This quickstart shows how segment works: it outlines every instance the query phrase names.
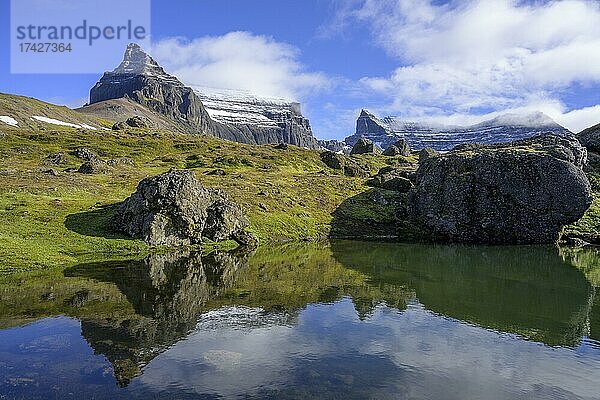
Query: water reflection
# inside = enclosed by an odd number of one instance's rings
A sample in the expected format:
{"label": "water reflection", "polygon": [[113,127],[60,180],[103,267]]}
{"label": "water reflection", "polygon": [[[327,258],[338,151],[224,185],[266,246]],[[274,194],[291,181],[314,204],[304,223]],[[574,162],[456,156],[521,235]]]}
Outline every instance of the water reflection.
{"label": "water reflection", "polygon": [[[156,254],[141,260],[84,264],[66,269],[62,278],[31,279],[27,291],[16,285],[0,285],[0,312],[3,321],[64,314],[78,318],[79,326],[69,319],[51,319],[0,333],[0,392],[34,398],[32,386],[22,386],[25,378],[34,381],[41,399],[58,376],[71,377],[58,394],[76,393],[80,397],[273,398],[597,398],[596,384],[600,379],[600,347],[592,340],[598,338],[600,302],[596,292],[599,256],[595,250],[560,250],[553,247],[493,247],[429,246],[342,241],[330,243],[291,244],[259,248],[254,255],[233,252]],[[92,360],[78,338],[86,341],[96,355]],[[121,390],[106,378],[113,375]],[[33,365],[40,373],[27,375]]]}
{"label": "water reflection", "polygon": [[[84,277],[115,284],[133,308],[136,313],[119,318],[111,315],[100,317],[81,317],[81,333],[96,352],[105,355],[113,365],[115,376],[120,385],[125,386],[136,376],[140,374],[142,367],[169,346],[185,336],[196,326],[197,318],[206,302],[219,295],[234,283],[237,275],[247,264],[247,254],[236,252],[217,252],[204,256],[199,253],[186,253],[153,254],[140,261],[110,262],[79,265],[65,270],[65,277]],[[73,299],[79,302],[84,302],[88,292],[78,292]]]}
{"label": "water reflection", "polygon": [[590,312],[594,299],[595,290],[580,271],[563,260],[555,247],[534,247],[528,246],[498,247],[400,245],[396,244],[337,242],[332,245],[334,257],[347,267],[356,269],[370,276],[374,284],[405,285],[415,290],[417,299],[430,310],[443,315],[497,330],[520,334],[531,339],[551,345],[575,346],[588,333]]}

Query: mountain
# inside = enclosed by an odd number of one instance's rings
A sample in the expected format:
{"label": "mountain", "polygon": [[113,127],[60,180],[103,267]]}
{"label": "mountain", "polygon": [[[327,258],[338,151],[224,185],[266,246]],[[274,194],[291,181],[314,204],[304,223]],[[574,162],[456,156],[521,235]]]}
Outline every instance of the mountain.
{"label": "mountain", "polygon": [[249,132],[254,138],[257,143],[286,143],[314,149],[320,148],[313,135],[309,121],[302,115],[299,103],[280,98],[260,97],[249,92],[233,90],[202,87],[192,87],[201,100],[210,116],[213,120],[236,128],[243,132]]}
{"label": "mountain", "polygon": [[168,118],[174,126],[174,130],[197,134],[205,134],[224,139],[248,144],[287,143],[309,148],[320,148],[312,133],[308,120],[302,116],[298,103],[280,100],[265,99],[242,92],[226,91],[208,93],[185,85],[175,77],[166,73],[162,67],[136,44],[131,44],[127,47],[122,63],[111,72],[106,72],[90,91],[90,104],[79,111],[94,115],[105,115],[115,109],[111,100],[126,98],[133,101],[152,111]]}
{"label": "mountain", "polygon": [[542,134],[573,135],[570,131],[556,123],[548,116],[540,112],[528,114],[504,114],[493,119],[469,126],[458,126],[430,125],[402,120],[392,116],[385,117],[380,119],[370,112],[363,109],[357,120],[355,133],[344,140],[347,145],[351,146],[362,137],[370,139],[380,147],[385,149],[400,138],[406,139],[413,150],[429,147],[441,151],[447,151],[460,144],[467,143],[482,143],[487,144],[507,142]]}

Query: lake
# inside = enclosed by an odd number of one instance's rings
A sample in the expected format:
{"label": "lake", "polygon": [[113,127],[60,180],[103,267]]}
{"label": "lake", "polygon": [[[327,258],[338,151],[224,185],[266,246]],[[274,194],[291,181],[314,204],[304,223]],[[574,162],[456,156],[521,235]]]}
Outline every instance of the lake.
{"label": "lake", "polygon": [[1,278],[0,284],[0,399],[128,399],[132,398],[221,399],[237,398],[254,399],[600,399],[600,252],[595,249],[570,249],[547,246],[520,246],[502,247],[418,245],[346,241],[306,243],[262,247],[250,254],[238,249],[230,252],[154,254],[143,259],[97,261],[50,271]]}

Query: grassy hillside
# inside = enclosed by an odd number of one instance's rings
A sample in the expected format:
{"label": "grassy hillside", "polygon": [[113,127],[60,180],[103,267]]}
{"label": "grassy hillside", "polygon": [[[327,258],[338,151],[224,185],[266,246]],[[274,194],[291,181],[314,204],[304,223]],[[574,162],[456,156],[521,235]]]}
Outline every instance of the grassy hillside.
{"label": "grassy hillside", "polygon": [[[313,239],[326,237],[333,219],[332,214],[345,200],[370,189],[364,185],[365,178],[348,177],[325,166],[317,152],[291,146],[284,150],[269,146],[254,146],[167,132],[134,130],[126,132],[103,130],[92,131],[47,125],[44,130],[12,128],[3,124],[4,137],[0,139],[0,265],[0,271],[13,271],[69,265],[108,256],[126,256],[144,254],[148,249],[143,242],[122,237],[107,230],[106,223],[115,205],[132,193],[142,178],[164,172],[174,167],[193,169],[205,185],[224,188],[241,206],[251,222],[251,229],[263,242],[272,241]],[[70,154],[75,148],[88,147],[104,160],[128,158],[134,163],[118,163],[105,173],[88,175],[73,171],[83,164],[81,160]],[[357,160],[374,173],[386,163],[394,162],[394,158],[364,155]],[[394,218],[389,203],[372,208],[374,219]],[[63,161],[56,166],[46,157],[61,152]],[[224,171],[225,175],[210,175],[216,169]]]}
{"label": "grassy hillside", "polygon": [[[319,152],[291,146],[283,150],[270,145],[254,146],[153,129],[120,131],[100,128],[113,125],[111,121],[81,115],[72,110],[25,97],[0,94],[0,115],[13,116],[19,123],[18,129],[0,122],[0,272],[14,272],[56,267],[64,268],[79,263],[110,258],[140,257],[150,250],[143,242],[126,238],[109,230],[106,224],[116,205],[132,193],[141,179],[164,172],[174,167],[192,169],[206,186],[223,188],[240,204],[251,223],[250,229],[263,243],[291,240],[313,240],[327,237],[331,231],[336,237],[392,235],[396,229],[396,201],[405,201],[406,195],[366,186],[367,178],[345,176],[341,171],[329,168],[321,161]],[[87,147],[104,160],[113,160],[113,166],[103,173],[87,175],[76,171],[83,161],[71,154],[74,149]],[[566,229],[575,236],[597,235],[600,224],[600,195],[582,221]],[[385,165],[406,161],[399,157],[353,156],[354,163],[372,174]],[[96,130],[66,127],[28,120],[28,115],[42,115],[67,122],[99,126]],[[399,232],[404,240],[411,239],[411,226],[403,223]],[[598,192],[600,179],[593,170],[590,176]]]}
{"label": "grassy hillside", "polygon": [[[46,117],[68,123],[79,125],[84,124],[98,130],[107,129],[111,127],[114,122],[107,120],[82,114],[64,106],[59,106],[28,97],[0,93],[0,116],[8,116],[13,118],[17,121],[20,128],[32,129],[38,131],[44,131],[57,126],[32,119],[33,116],[39,116]],[[6,126],[0,121],[0,131]]]}

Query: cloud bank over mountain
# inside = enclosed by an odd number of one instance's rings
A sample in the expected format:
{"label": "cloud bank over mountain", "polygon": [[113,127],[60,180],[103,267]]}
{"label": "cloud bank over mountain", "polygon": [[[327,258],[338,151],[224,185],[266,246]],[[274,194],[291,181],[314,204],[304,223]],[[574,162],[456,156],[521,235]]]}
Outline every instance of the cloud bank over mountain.
{"label": "cloud bank over mountain", "polygon": [[367,26],[376,44],[385,50],[388,55],[398,60],[398,67],[387,76],[366,76],[359,81],[372,94],[377,94],[388,100],[381,111],[412,117],[431,117],[449,122],[471,123],[500,111],[513,110],[518,112],[537,110],[543,111],[572,130],[576,131],[598,122],[598,106],[594,104],[578,109],[569,109],[561,95],[574,85],[593,86],[600,83],[600,10],[600,3],[580,0],[554,2],[546,1],[528,2],[484,0],[439,2],[430,0],[367,0],[353,3],[353,7],[341,7],[328,30],[330,32],[340,32],[358,23]]}
{"label": "cloud bank over mountain", "polygon": [[277,41],[271,37],[257,35],[247,32],[230,32],[221,36],[208,36],[189,40],[182,38],[170,38],[161,40],[154,44],[151,53],[168,71],[189,85],[249,91],[257,95],[281,97],[296,101],[302,96],[328,87],[329,82],[324,73],[309,71],[300,61],[300,49],[289,44]]}

